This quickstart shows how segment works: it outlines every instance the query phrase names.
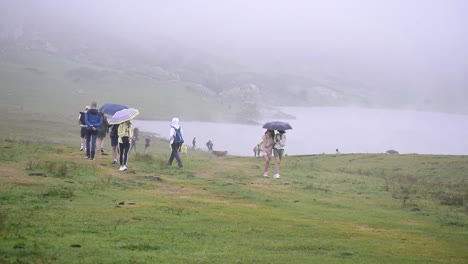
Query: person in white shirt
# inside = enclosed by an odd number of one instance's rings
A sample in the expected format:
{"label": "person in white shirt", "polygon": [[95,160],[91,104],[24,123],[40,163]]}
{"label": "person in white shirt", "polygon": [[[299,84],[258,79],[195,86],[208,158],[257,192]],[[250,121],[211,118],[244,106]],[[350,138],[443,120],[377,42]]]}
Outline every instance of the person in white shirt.
{"label": "person in white shirt", "polygon": [[284,152],[284,148],[286,144],[286,138],[285,131],[283,131],[279,130],[278,133],[275,134],[274,139],[273,153],[275,158],[275,173],[273,177],[275,179],[279,179],[280,177],[280,168],[281,160],[283,156]]}

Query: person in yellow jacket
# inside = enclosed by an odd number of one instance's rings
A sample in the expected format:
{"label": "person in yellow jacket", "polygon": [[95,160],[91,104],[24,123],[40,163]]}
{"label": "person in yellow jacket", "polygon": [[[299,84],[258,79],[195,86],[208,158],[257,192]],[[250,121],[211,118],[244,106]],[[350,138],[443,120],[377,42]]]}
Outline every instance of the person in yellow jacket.
{"label": "person in yellow jacket", "polygon": [[124,171],[128,169],[127,167],[128,157],[128,153],[130,149],[130,139],[133,138],[134,134],[134,129],[130,121],[127,121],[119,125],[118,130],[118,138],[120,153],[120,166],[119,170]]}

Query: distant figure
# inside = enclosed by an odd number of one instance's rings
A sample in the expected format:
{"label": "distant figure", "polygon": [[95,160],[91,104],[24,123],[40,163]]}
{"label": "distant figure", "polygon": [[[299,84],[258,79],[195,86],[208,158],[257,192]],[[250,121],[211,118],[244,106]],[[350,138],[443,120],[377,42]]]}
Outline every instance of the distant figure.
{"label": "distant figure", "polygon": [[269,178],[268,177],[268,169],[270,162],[270,160],[274,143],[274,131],[272,130],[266,130],[262,138],[262,140],[259,146],[261,153],[264,159],[264,170],[263,177]]}
{"label": "distant figure", "polygon": [[133,150],[135,153],[136,151],[136,142],[138,139],[139,130],[136,126],[134,129],[134,135],[131,139],[131,144],[129,153],[130,152]]}
{"label": "distant figure", "polygon": [[399,154],[399,152],[395,150],[387,150],[386,153],[389,154]]}
{"label": "distant figure", "polygon": [[257,145],[259,144],[255,145],[253,149],[254,155],[254,157],[257,157],[257,154],[259,149],[259,145]]}
{"label": "distant figure", "polygon": [[78,123],[80,126],[80,140],[81,142],[80,151],[84,151],[82,150],[85,149],[86,135],[86,128],[87,126],[85,120],[85,115],[89,108],[89,106],[85,106],[85,111],[80,111],[79,114],[78,119]]}
{"label": "distant figure", "polygon": [[341,153],[337,147],[336,152],[336,154],[341,154]]}
{"label": "distant figure", "polygon": [[209,151],[212,151],[213,149],[213,143],[210,139],[206,144],[207,147]]}
{"label": "distant figure", "polygon": [[147,149],[150,145],[150,142],[151,140],[148,136],[145,140],[145,153]]}
{"label": "distant figure", "polygon": [[192,149],[195,149],[196,147],[196,137],[194,137],[192,141]]}
{"label": "distant figure", "polygon": [[179,118],[175,117],[171,120],[169,139],[170,137],[171,150],[171,154],[169,159],[167,163],[168,166],[171,166],[173,162],[174,158],[175,158],[178,164],[178,168],[182,168],[183,166],[182,161],[179,155],[179,151],[182,143],[176,142],[176,134],[178,130],[183,139],[183,131],[180,125],[179,124]]}

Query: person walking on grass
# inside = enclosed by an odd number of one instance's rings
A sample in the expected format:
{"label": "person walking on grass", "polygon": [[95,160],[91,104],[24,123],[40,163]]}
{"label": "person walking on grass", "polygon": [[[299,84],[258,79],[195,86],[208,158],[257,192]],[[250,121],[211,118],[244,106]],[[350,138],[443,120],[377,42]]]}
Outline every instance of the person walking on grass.
{"label": "person walking on grass", "polygon": [[120,166],[119,170],[124,171],[128,169],[127,167],[128,157],[128,153],[130,149],[130,141],[133,136],[134,136],[133,131],[134,133],[132,125],[130,121],[127,121],[119,125],[118,130],[118,134],[119,140],[118,138],[120,153]]}
{"label": "person walking on grass", "polygon": [[101,126],[103,122],[101,113],[97,109],[97,102],[92,102],[90,109],[86,113],[85,117],[86,129],[86,158],[93,160],[95,159],[96,143],[96,139],[99,127]]}
{"label": "person walking on grass", "polygon": [[273,153],[275,158],[275,173],[273,177],[275,179],[279,179],[280,177],[280,168],[281,160],[283,156],[284,152],[284,148],[286,144],[286,138],[285,131],[279,130],[278,129],[278,133],[275,134],[274,139]]}
{"label": "person walking on grass", "polygon": [[263,177],[269,178],[268,177],[268,170],[272,153],[272,151],[274,143],[274,131],[272,130],[266,130],[259,145],[260,153],[263,157],[264,161],[264,170]]}
{"label": "person walking on grass", "polygon": [[86,135],[87,127],[85,119],[86,112],[88,111],[89,107],[90,106],[86,106],[85,109],[85,111],[80,111],[79,114],[78,119],[78,123],[80,126],[80,143],[81,143],[80,147],[80,151],[84,151],[82,150],[85,149],[86,139]]}
{"label": "person walking on grass", "polygon": [[104,113],[101,113],[103,122],[101,126],[99,128],[97,134],[97,143],[96,143],[98,152],[100,149],[101,154],[104,155],[104,149],[103,151],[104,145],[104,139],[108,133],[109,131],[109,124],[107,120],[107,118]]}
{"label": "person walking on grass", "polygon": [[173,117],[171,121],[169,137],[170,139],[171,150],[171,154],[169,159],[167,163],[168,166],[172,166],[172,165],[174,158],[175,158],[178,164],[178,168],[182,168],[183,166],[182,161],[179,155],[180,148],[183,143],[183,132],[182,128],[179,124],[179,120],[177,117]]}
{"label": "person walking on grass", "polygon": [[113,124],[115,125],[111,125],[109,135],[111,144],[113,160],[112,166],[117,164],[117,158],[119,155],[119,145],[118,143],[119,139],[118,132],[119,124]]}

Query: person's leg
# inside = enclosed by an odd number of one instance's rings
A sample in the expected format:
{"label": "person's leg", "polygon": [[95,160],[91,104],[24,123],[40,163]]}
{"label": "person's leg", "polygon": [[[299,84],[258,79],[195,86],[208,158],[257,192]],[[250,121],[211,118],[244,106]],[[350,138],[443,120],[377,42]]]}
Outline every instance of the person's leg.
{"label": "person's leg", "polygon": [[96,144],[97,136],[96,132],[98,131],[93,131],[91,134],[91,159],[94,159],[95,158]]}
{"label": "person's leg", "polygon": [[126,167],[128,160],[128,155],[130,148],[130,143],[126,143],[125,145],[124,143],[124,147],[123,152],[124,150],[123,157],[123,164],[125,170],[126,168]]}
{"label": "person's leg", "polygon": [[102,137],[101,139],[100,137],[100,142],[99,147],[102,154],[104,152],[103,147],[104,149],[104,137]]}
{"label": "person's leg", "polygon": [[92,131],[88,130],[86,132],[86,157],[89,158],[90,158],[90,150],[91,136],[91,132]]}
{"label": "person's leg", "polygon": [[117,161],[117,154],[118,138],[116,137],[110,137],[111,146],[112,150],[113,163],[111,164],[115,165]]}
{"label": "person's leg", "polygon": [[178,167],[181,168],[183,167],[181,159],[179,155],[179,151],[178,151],[180,147],[179,144],[173,144],[176,145],[175,148],[176,149],[175,154],[175,158],[178,164]]}
{"label": "person's leg", "polygon": [[264,153],[263,155],[264,161],[264,172],[263,176],[266,177],[268,177],[268,170],[269,166],[270,158],[268,153]]}
{"label": "person's leg", "polygon": [[124,163],[123,159],[124,149],[124,145],[123,143],[119,143],[119,150],[120,148],[119,155],[120,153],[119,158],[120,170],[123,170],[123,163],[124,165],[123,161]]}
{"label": "person's leg", "polygon": [[173,161],[175,157],[178,152],[178,150],[176,144],[171,144],[171,154],[169,159],[167,165],[171,166]]}
{"label": "person's leg", "polygon": [[96,137],[96,149],[98,152],[101,148],[101,144],[102,140],[100,137]]}
{"label": "person's leg", "polygon": [[86,128],[84,127],[80,127],[80,151],[81,151],[85,148],[86,140]]}

